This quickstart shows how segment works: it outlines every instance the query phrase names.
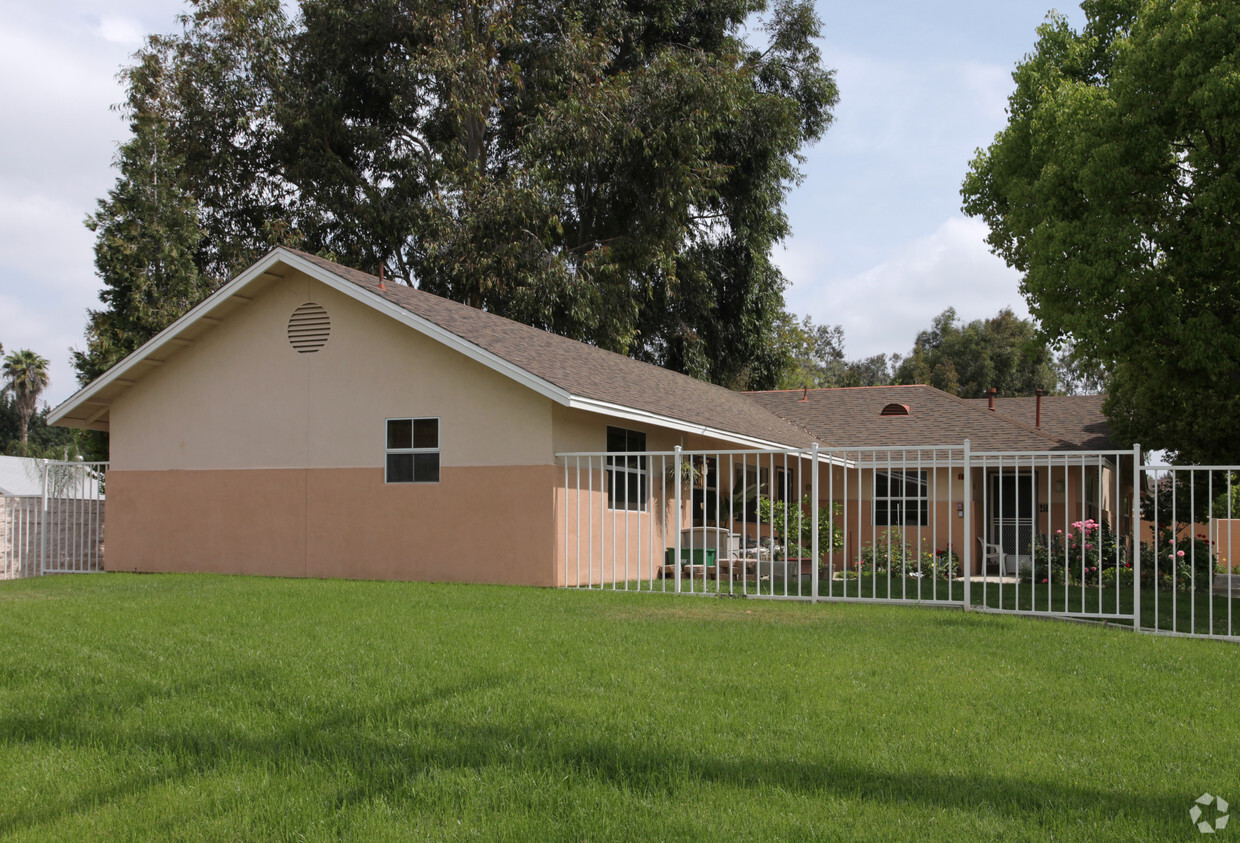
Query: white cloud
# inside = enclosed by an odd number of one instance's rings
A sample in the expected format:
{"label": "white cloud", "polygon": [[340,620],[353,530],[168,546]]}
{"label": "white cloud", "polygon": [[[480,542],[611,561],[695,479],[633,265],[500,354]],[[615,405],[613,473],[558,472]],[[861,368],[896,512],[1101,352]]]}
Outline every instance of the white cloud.
{"label": "white cloud", "polygon": [[135,48],[139,46],[144,39],[145,34],[142,24],[135,20],[123,17],[114,17],[110,16],[101,18],[97,30],[99,35],[109,42]]}
{"label": "white cloud", "polygon": [[0,191],[0,268],[6,277],[27,276],[44,289],[53,288],[58,292],[77,298],[93,296],[97,283],[93,276],[92,234],[82,225],[84,214],[75,204],[38,194],[15,195],[7,191]]}
{"label": "white cloud", "polygon": [[996,131],[1007,122],[1006,112],[1009,96],[1014,88],[1011,69],[989,64],[974,62],[962,62],[955,68],[962,89],[969,94],[980,122],[985,118],[994,124]]}
{"label": "white cloud", "polygon": [[948,307],[954,307],[963,322],[991,316],[1008,306],[1019,316],[1028,319],[1028,311],[1018,289],[1021,276],[990,253],[984,241],[987,231],[984,222],[956,216],[943,222],[933,233],[899,246],[888,260],[848,277],[808,276],[793,262],[778,261],[793,282],[787,297],[792,312],[809,314],[817,323],[842,324],[849,358],[858,358],[880,353],[907,353],[919,332],[929,327],[933,317]]}

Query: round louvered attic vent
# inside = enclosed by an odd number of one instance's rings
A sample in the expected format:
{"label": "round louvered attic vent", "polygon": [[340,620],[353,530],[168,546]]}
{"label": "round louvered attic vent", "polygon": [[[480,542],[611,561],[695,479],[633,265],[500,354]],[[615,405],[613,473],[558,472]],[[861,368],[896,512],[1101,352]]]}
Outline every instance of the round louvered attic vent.
{"label": "round louvered attic vent", "polygon": [[298,307],[291,316],[288,325],[288,339],[293,348],[299,353],[312,353],[322,349],[329,339],[331,326],[329,317],[324,307],[316,303],[310,302]]}

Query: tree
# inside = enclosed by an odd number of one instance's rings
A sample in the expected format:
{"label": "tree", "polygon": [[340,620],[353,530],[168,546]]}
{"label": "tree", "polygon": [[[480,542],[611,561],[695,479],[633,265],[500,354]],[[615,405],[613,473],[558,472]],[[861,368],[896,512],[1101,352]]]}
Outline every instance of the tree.
{"label": "tree", "polygon": [[1107,412],[1115,439],[1176,451],[1181,459],[1214,463],[1240,463],[1240,441],[1234,436],[1240,412],[1240,255],[1235,238],[1240,212],[1240,114],[1234,69],[1240,60],[1240,3],[1209,0],[1085,0],[1086,26],[1078,33],[1057,15],[1039,28],[1035,49],[1015,70],[1007,127],[974,159],[962,188],[965,211],[988,222],[992,250],[1025,275],[1022,286],[1034,315],[1051,339],[1071,341],[1077,361],[1086,361],[1108,376]]}
{"label": "tree", "polygon": [[[216,283],[273,242],[292,242],[373,272],[382,264],[425,289],[540,327],[728,385],[765,386],[774,382],[781,362],[770,337],[782,309],[783,277],[770,261],[770,249],[788,233],[781,202],[798,174],[799,150],[825,132],[838,94],[815,44],[821,24],[806,0],[716,0],[705,3],[662,2],[438,3],[427,0],[305,0],[297,23],[286,22],[276,0],[198,0],[178,36],[150,40],[128,78],[131,102],[145,103],[147,77],[169,80],[161,89],[169,151],[177,156],[177,185],[191,201],[203,237],[193,249],[196,272]],[[745,28],[762,12],[763,50],[745,40]]]}
{"label": "tree", "polygon": [[791,314],[785,313],[777,323],[777,341],[784,363],[775,388],[782,389],[849,387],[884,385],[891,382],[890,369],[901,359],[897,355],[878,354],[864,359],[849,361],[845,359],[843,327],[839,325],[815,325],[808,315],[799,324]]}
{"label": "tree", "polygon": [[36,410],[39,397],[49,382],[48,371],[49,361],[30,350],[22,349],[5,356],[2,371],[6,382],[3,391],[13,397],[18,411],[20,422],[20,442],[24,448],[28,442],[29,421]]}
{"label": "tree", "polygon": [[198,3],[195,16],[182,18],[188,28],[201,27],[201,37],[181,39],[151,38],[135,65],[121,74],[128,87],[123,110],[129,118],[131,137],[118,151],[119,178],[85,224],[96,234],[95,265],[104,286],[99,295],[106,308],[89,311],[85,351],[73,351],[73,363],[82,384],[94,379],[215,290],[231,272],[251,261],[264,247],[261,236],[279,221],[276,202],[261,199],[273,192],[261,173],[271,162],[260,155],[258,138],[272,127],[254,90],[265,91],[261,75],[240,62],[239,55],[271,28],[269,4],[229,0]]}
{"label": "tree", "polygon": [[1057,382],[1051,352],[1040,338],[1033,321],[1016,318],[1010,309],[1004,308],[995,317],[958,325],[955,308],[948,308],[933,319],[931,328],[918,335],[911,353],[902,359],[893,375],[893,382],[902,384],[923,383],[966,398],[983,397],[989,388],[996,388],[1000,394],[1012,396],[1034,394],[1036,390],[1053,391]]}

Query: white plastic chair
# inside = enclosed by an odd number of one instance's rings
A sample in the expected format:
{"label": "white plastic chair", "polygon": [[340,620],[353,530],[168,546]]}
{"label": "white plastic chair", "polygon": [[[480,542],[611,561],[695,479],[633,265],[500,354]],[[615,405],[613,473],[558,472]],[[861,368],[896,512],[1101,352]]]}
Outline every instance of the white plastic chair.
{"label": "white plastic chair", "polygon": [[981,545],[982,550],[983,564],[982,573],[985,575],[988,565],[992,561],[996,562],[998,567],[1000,576],[1006,576],[1006,564],[1005,555],[1000,544],[987,543],[983,536],[977,536],[978,540]]}

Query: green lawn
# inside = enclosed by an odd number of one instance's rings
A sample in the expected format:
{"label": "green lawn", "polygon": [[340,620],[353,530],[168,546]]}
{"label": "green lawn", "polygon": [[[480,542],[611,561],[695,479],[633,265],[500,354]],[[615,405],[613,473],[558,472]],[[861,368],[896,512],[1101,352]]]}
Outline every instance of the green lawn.
{"label": "green lawn", "polygon": [[[1118,587],[1110,585],[1104,587],[1020,582],[998,584],[993,578],[984,584],[980,578],[973,578],[969,598],[972,606],[1029,612],[1053,612],[1132,625],[1133,596],[1131,583]],[[1144,586],[1141,595],[1141,621],[1143,629],[1240,637],[1240,580],[1234,585],[1234,597],[1209,593],[1209,581],[1200,581],[1196,591],[1175,590],[1167,586]],[[895,576],[884,573],[865,573],[847,580],[820,578],[819,595],[832,597],[964,604],[964,582]],[[751,596],[811,596],[812,586],[808,575],[799,578],[741,582],[739,578],[733,581],[682,577],[683,592]],[[675,581],[670,577],[665,584],[662,580],[622,583],[614,587],[620,590],[674,591]],[[1106,618],[1125,614],[1127,618]]]}
{"label": "green lawn", "polygon": [[110,574],[0,583],[0,837],[19,839],[328,839],[631,840],[698,839],[1070,840],[1201,839],[1187,816],[1193,800],[1207,790],[1240,805],[1240,649],[1229,643],[1138,635],[1105,627],[889,605],[821,604],[469,586]]}

